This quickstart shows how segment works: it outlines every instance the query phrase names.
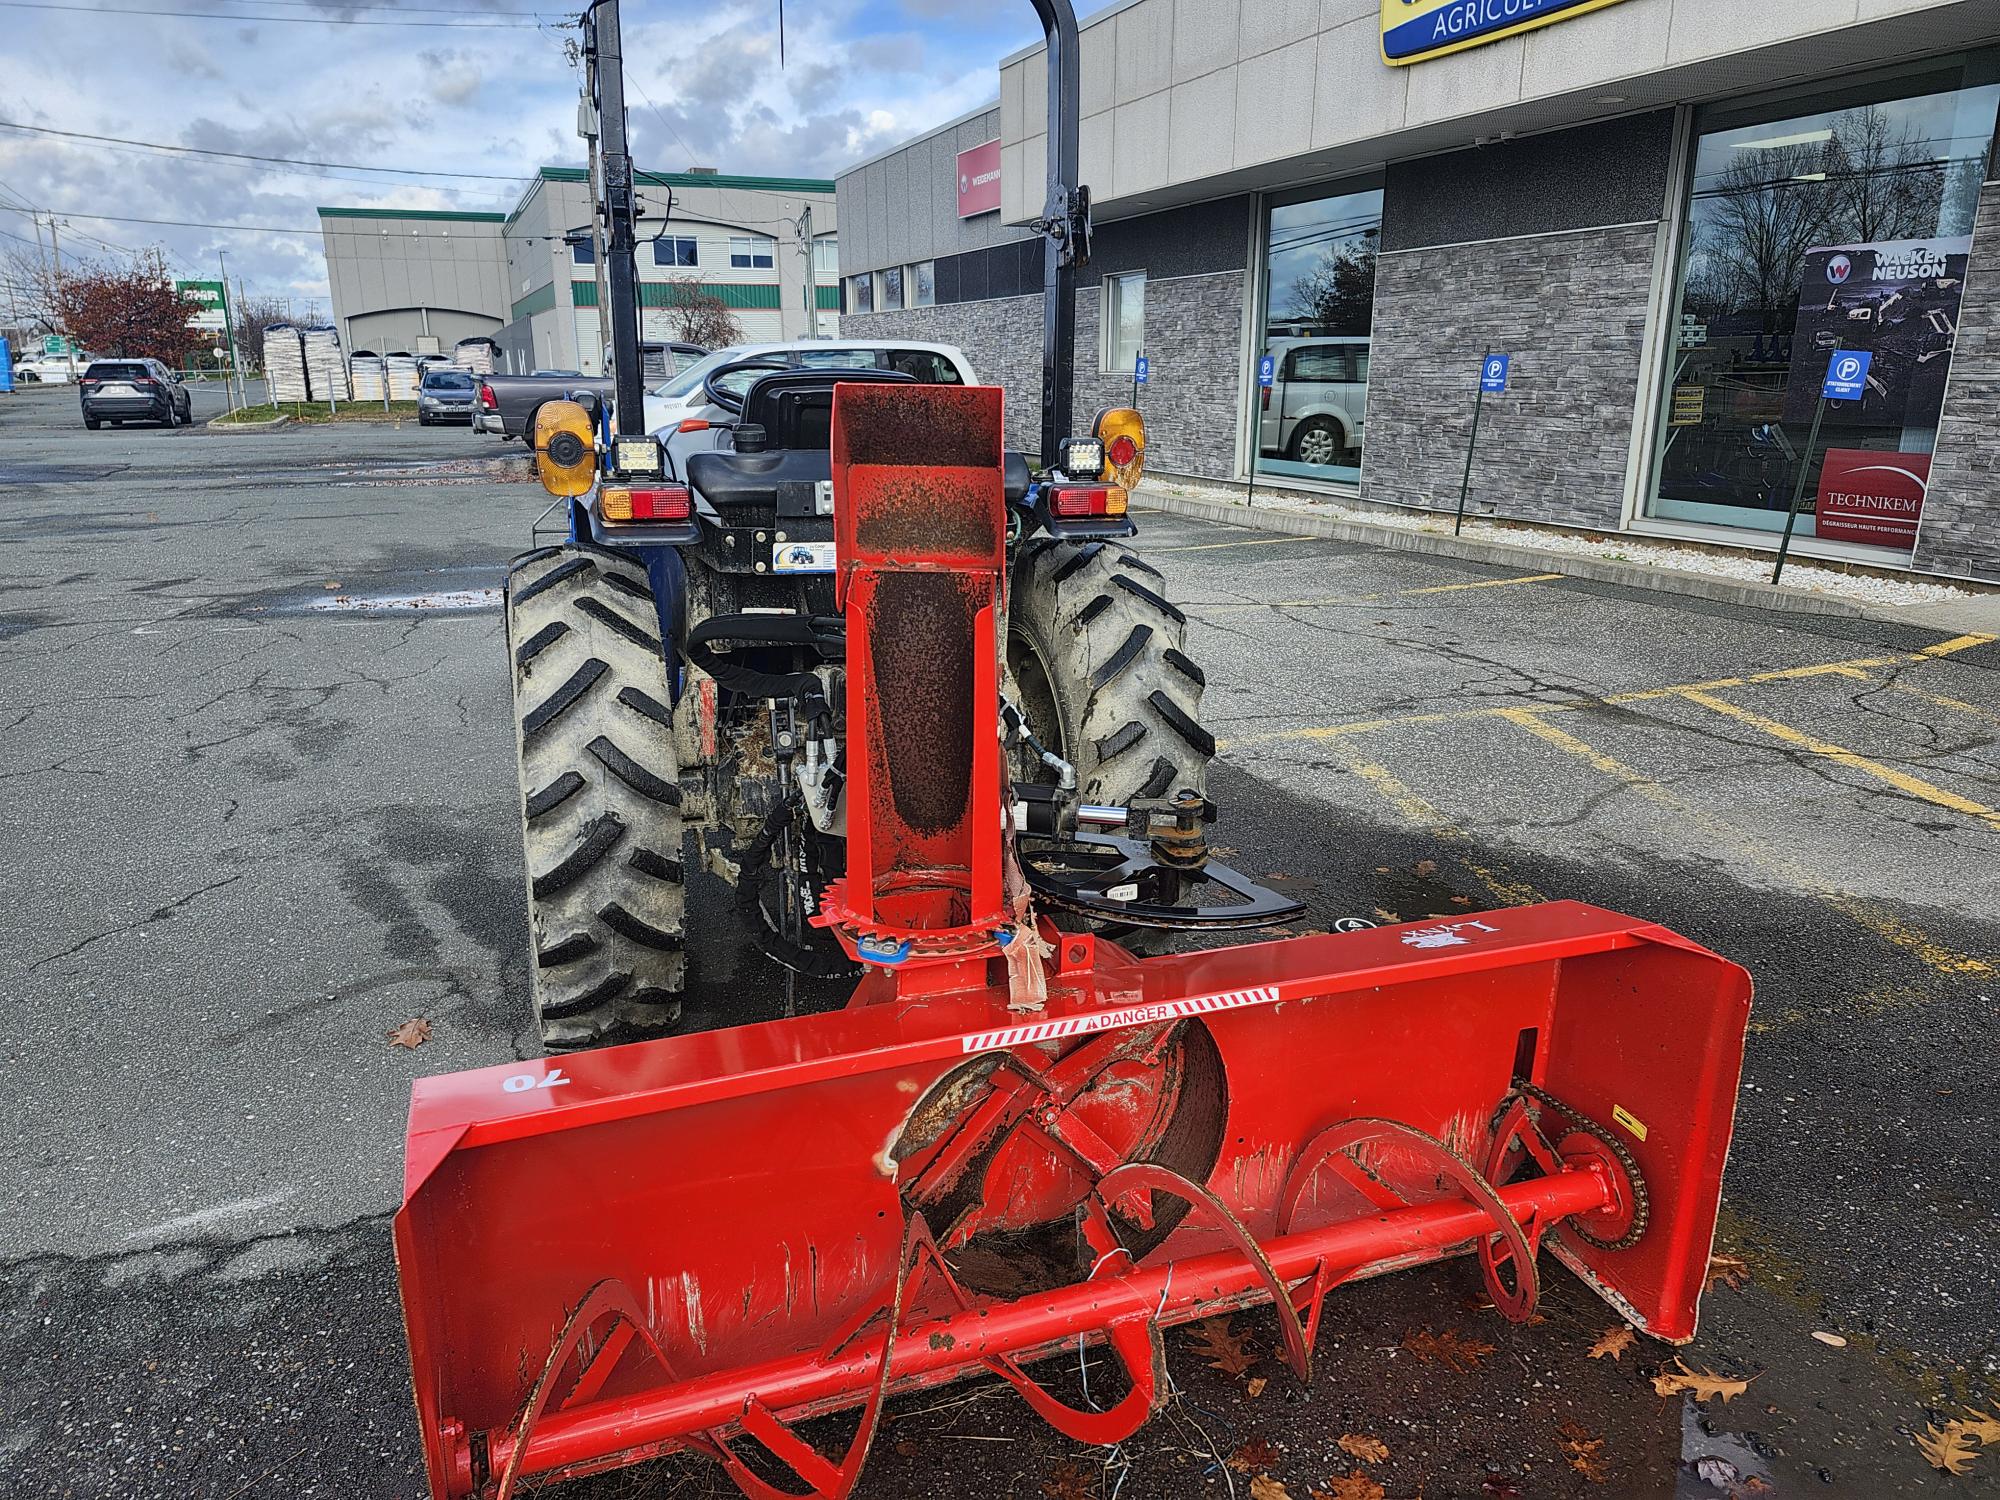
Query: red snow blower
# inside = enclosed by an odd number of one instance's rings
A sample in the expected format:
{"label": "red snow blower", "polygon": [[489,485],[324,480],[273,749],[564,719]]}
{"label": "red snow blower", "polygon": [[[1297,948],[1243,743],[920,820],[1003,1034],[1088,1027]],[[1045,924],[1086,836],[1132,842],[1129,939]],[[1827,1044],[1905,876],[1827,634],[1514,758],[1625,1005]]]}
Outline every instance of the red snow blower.
{"label": "red snow blower", "polygon": [[[681,488],[666,488],[619,361],[618,436],[598,455],[587,416],[546,459],[600,469],[603,493],[633,467],[677,507],[666,542],[720,557],[764,495],[808,563],[826,547],[825,604],[779,609],[767,569],[714,562],[703,590],[740,589],[736,604],[691,633],[676,708],[630,684],[645,663],[626,615],[648,574],[621,561],[597,494],[572,502],[592,544],[540,551],[509,598],[540,609],[597,580],[614,583],[559,620],[514,625],[524,756],[570,754],[528,799],[530,885],[544,965],[674,948],[649,996],[679,981],[678,906],[570,899],[589,859],[659,811],[660,844],[719,803],[714,765],[743,783],[757,755],[795,754],[798,817],[774,793],[737,845],[802,878],[777,905],[797,918],[784,952],[814,941],[861,974],[845,1009],[427,1078],[415,1085],[394,1247],[432,1500],[487,1497],[682,1451],[713,1459],[752,1500],[852,1495],[888,1399],[967,1377],[998,1377],[1068,1438],[1111,1445],[1137,1430],[1167,1397],[1164,1328],[1268,1304],[1298,1378],[1306,1381],[1326,1297],[1360,1278],[1471,1254],[1500,1313],[1530,1318],[1545,1249],[1637,1328],[1671,1342],[1693,1338],[1732,1125],[1751,987],[1743,969],[1658,926],[1573,901],[1152,957],[1136,955],[1133,929],[1255,927],[1300,909],[1214,860],[1199,788],[1137,784],[1100,804],[1111,772],[1077,776],[1080,738],[1043,747],[1011,695],[1010,612],[1037,568],[1081,580],[1106,567],[1144,443],[1135,413],[1058,443],[1068,404],[1067,272],[1088,250],[1088,196],[1074,186],[1076,35],[1067,0],[1039,0],[1051,50],[1050,306],[1040,478],[1003,452],[1000,390],[782,369],[756,372],[733,453],[696,456]],[[1130,567],[1104,585],[1121,644],[1086,679],[1110,685],[1183,617]],[[1116,1364],[1092,1402],[1038,1379],[1037,1362],[1081,1350]],[[1161,686],[1133,723],[1207,739]],[[607,799],[538,870],[535,840],[591,796]],[[678,845],[630,856],[659,887],[679,873]],[[627,346],[637,333],[628,264],[611,279]],[[817,654],[785,669],[745,667],[745,649]],[[549,984],[543,1021],[578,1013],[567,992]],[[630,256],[629,182],[611,242]],[[566,729],[599,701],[612,729]],[[806,879],[831,848],[843,857],[825,881]],[[622,139],[622,109],[604,111],[607,146]],[[751,859],[733,862],[754,909]],[[1030,512],[1050,534],[1023,542]]]}

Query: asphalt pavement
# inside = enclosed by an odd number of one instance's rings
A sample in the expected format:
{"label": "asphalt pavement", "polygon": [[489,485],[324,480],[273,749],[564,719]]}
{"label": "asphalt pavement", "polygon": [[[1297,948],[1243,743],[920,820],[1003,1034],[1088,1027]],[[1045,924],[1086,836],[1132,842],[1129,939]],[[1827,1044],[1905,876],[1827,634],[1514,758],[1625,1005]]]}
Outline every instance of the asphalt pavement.
{"label": "asphalt pavement", "polygon": [[[1992,1116],[2000,941],[2000,644],[1891,625],[1785,615],[1361,546],[1145,514],[1140,545],[1189,614],[1221,757],[1212,781],[1232,862],[1307,901],[1298,931],[1575,897],[1659,921],[1748,965],[1759,984],[1718,1250],[1739,1260],[1707,1295],[1697,1343],[1588,1357],[1618,1316],[1551,1265],[1540,1322],[1518,1329],[1482,1307],[1466,1263],[1345,1287],[1330,1302],[1310,1396],[1278,1365],[1268,1313],[1237,1319],[1262,1354],[1257,1388],[1208,1369],[1184,1333],[1167,1340],[1178,1389],[1165,1415],[1111,1456],[1054,1437],[1002,1386],[916,1397],[893,1408],[860,1496],[1244,1496],[1260,1474],[1301,1498],[1359,1469],[1394,1497],[2000,1494],[2000,1450],[1946,1480],[1914,1445],[1924,1427],[2000,1404],[2000,1167]],[[72,391],[0,399],[0,903],[0,992],[9,1000],[0,1179],[0,1495],[85,1497],[414,1496],[423,1492],[388,1244],[410,1080],[529,1053],[520,854],[497,583],[546,503],[514,448],[456,429],[343,425],[262,433],[80,428]],[[706,1020],[771,1012],[781,988],[770,966],[721,923],[695,933],[693,1013]],[[574,1484],[576,1498],[734,1493],[694,1459]],[[1650,1379],[1674,1361],[1748,1384],[1730,1401],[1660,1397]],[[1424,1329],[1493,1348],[1452,1368],[1425,1356]],[[434,1034],[412,1053],[384,1034],[419,1015]],[[1362,1461],[1336,1444],[1372,1435],[1389,1456]]]}

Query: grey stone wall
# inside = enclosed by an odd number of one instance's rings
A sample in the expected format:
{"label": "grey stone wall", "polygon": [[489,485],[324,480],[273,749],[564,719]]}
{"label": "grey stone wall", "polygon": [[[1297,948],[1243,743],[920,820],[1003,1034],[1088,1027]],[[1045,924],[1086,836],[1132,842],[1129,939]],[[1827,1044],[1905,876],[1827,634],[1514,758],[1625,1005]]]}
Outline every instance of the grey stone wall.
{"label": "grey stone wall", "polygon": [[[1233,471],[1239,404],[1245,377],[1237,368],[1245,277],[1234,271],[1148,282],[1145,313],[1151,378],[1139,397],[1149,435],[1149,465],[1154,471],[1209,478],[1227,478]],[[1032,454],[1039,440],[1042,298],[1030,295],[842,318],[842,336],[861,339],[900,338],[952,343],[964,350],[981,380],[1006,389],[1006,442]],[[1129,375],[1102,372],[1099,289],[1082,288],[1077,297],[1075,422],[1081,431],[1102,406],[1129,404],[1132,392]]]}
{"label": "grey stone wall", "polygon": [[1986,183],[1982,193],[1941,422],[1913,563],[1917,570],[2000,582],[2000,181]]}
{"label": "grey stone wall", "polygon": [[1609,529],[1619,527],[1657,231],[1641,226],[1560,233],[1480,244],[1384,253],[1379,259],[1361,480],[1364,498],[1440,509],[1454,506],[1464,464],[1481,352],[1488,347],[1513,355],[1510,389],[1486,400],[1472,475],[1472,496],[1501,515]]}

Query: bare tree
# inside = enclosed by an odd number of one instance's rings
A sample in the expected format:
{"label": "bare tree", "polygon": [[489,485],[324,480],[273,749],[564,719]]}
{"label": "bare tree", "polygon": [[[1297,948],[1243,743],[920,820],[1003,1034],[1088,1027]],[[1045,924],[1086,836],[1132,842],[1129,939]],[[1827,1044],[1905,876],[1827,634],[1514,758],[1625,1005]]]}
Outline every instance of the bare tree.
{"label": "bare tree", "polygon": [[1898,131],[1891,115],[1877,105],[1845,111],[1835,118],[1824,160],[1842,222],[1840,232],[1861,243],[1917,237],[1936,233],[1945,185],[1944,164],[1906,122]]}
{"label": "bare tree", "polygon": [[1707,262],[1702,271],[1705,287],[1725,290],[1740,310],[1787,307],[1794,299],[1805,251],[1825,242],[1840,220],[1839,188],[1826,180],[1825,153],[1818,146],[1797,145],[1765,149],[1729,163],[1714,186],[1698,192],[1703,207],[1696,251]]}
{"label": "bare tree", "polygon": [[1325,250],[1313,269],[1293,281],[1292,304],[1329,334],[1367,334],[1371,330],[1376,274],[1376,248],[1372,236]]}
{"label": "bare tree", "polygon": [[10,326],[27,333],[52,333],[61,331],[56,306],[56,279],[45,257],[26,251],[11,251],[0,257],[0,292],[4,292],[6,312],[3,320]]}
{"label": "bare tree", "polygon": [[249,366],[261,361],[265,331],[271,326],[291,321],[285,299],[268,296],[244,297],[234,308],[234,338],[238,357]]}
{"label": "bare tree", "polygon": [[724,303],[699,280],[691,277],[670,278],[665,284],[664,320],[670,340],[695,344],[711,350],[742,342],[745,337],[740,324]]}

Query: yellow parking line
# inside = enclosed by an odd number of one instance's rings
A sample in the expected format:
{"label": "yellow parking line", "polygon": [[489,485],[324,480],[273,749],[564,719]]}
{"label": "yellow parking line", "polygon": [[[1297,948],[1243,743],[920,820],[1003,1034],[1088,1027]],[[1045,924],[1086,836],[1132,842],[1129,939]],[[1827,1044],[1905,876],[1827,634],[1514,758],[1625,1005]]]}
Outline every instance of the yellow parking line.
{"label": "yellow parking line", "polygon": [[1187,607],[1203,612],[1221,609],[1307,608],[1382,602],[1389,599],[1473,589],[1482,589],[1563,579],[1567,575],[1551,573],[1396,591],[1390,594],[1350,595],[1310,599],[1269,601],[1253,600],[1218,602]]}
{"label": "yellow parking line", "polygon": [[1550,723],[1535,712],[1507,708],[1498,716],[1627,785],[1636,793],[1678,817],[1695,822],[1708,842],[1734,849],[1741,860],[1792,886],[1816,896],[1868,931],[1911,954],[1933,970],[1948,975],[1984,975],[1994,971],[1988,962],[1951,950],[1906,921],[1830,884],[1810,868],[1766,850],[1758,841],[1681,798],[1654,779]]}
{"label": "yellow parking line", "polygon": [[1923,649],[1918,655],[1929,657],[1941,657],[1989,643],[2000,638],[1990,634],[1969,633]]}
{"label": "yellow parking line", "polygon": [[1686,700],[1746,724],[1782,742],[1859,771],[1920,800],[1976,818],[2000,831],[2000,812],[1898,770],[1698,690],[1688,689],[1678,694]]}
{"label": "yellow parking line", "polygon": [[1888,685],[1898,692],[1915,697],[1939,707],[1968,715],[2000,726],[2000,713],[1945,695],[1930,693],[1901,682],[1893,682]]}
{"label": "yellow parking line", "polygon": [[1306,542],[1319,542],[1327,539],[1318,536],[1289,535],[1266,537],[1256,539],[1147,549],[1149,555],[1156,553],[1173,553],[1212,550],[1227,548]]}
{"label": "yellow parking line", "polygon": [[1341,747],[1336,751],[1345,764],[1395,807],[1405,820],[1460,848],[1457,860],[1497,898],[1510,905],[1534,904],[1545,899],[1533,886],[1515,879],[1503,870],[1471,858],[1472,836],[1378,762],[1369,761],[1358,752]]}

